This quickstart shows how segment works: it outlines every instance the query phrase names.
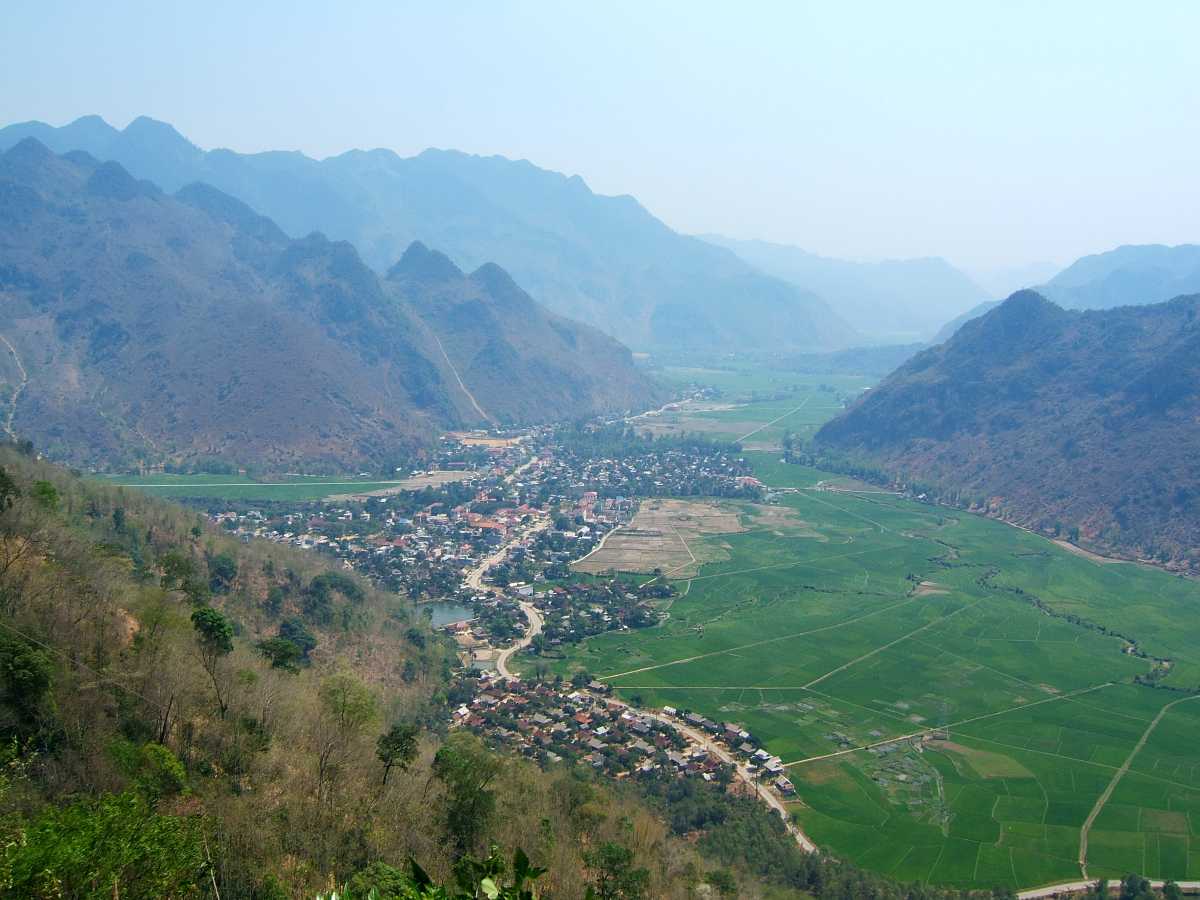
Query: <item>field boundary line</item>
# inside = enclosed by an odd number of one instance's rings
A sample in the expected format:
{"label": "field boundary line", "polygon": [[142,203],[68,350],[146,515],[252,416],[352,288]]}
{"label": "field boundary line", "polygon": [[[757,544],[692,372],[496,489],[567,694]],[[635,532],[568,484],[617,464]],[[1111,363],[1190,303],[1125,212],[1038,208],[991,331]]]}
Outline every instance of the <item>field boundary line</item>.
{"label": "field boundary line", "polygon": [[860,514],[844,508],[830,502],[822,498],[816,496],[817,491],[809,487],[807,497],[816,501],[873,525],[880,529],[881,533],[887,533],[889,530],[885,525]]}
{"label": "field boundary line", "polygon": [[[971,734],[963,736],[969,740],[978,741],[1016,751],[1040,755],[1049,756],[1071,762],[1115,772],[1119,768],[1108,764],[1032,748],[1023,747]],[[1189,791],[1196,790],[1193,786],[1141,771],[1135,771],[1136,776],[1174,787]],[[1044,797],[1048,806],[1048,796]],[[1034,779],[1041,786],[1040,780]],[[1045,790],[1042,786],[1044,796]]]}
{"label": "field boundary line", "polygon": [[807,689],[855,665],[860,662],[886,650],[964,611],[971,609],[979,604],[981,600],[968,605],[961,607],[910,632],[874,649],[869,652],[830,671],[803,686]]}
{"label": "field boundary line", "polygon": [[696,661],[714,656],[727,654],[741,650],[810,635],[846,626],[883,613],[920,599],[914,596],[906,598],[894,604],[874,610],[859,616],[822,627],[771,638],[688,657],[617,673],[600,676],[605,679],[612,679]]}
{"label": "field boundary line", "polygon": [[895,544],[880,547],[876,547],[850,553],[826,556],[813,559],[796,560],[782,563],[769,564],[740,570],[713,573],[705,575],[697,575],[692,580],[698,580],[746,574],[767,570],[800,566],[864,555],[885,550],[901,549],[902,544]]}
{"label": "field boundary line", "polygon": [[1130,767],[1134,759],[1144,746],[1159,723],[1173,707],[1191,700],[1200,699],[1200,695],[1193,695],[1170,702],[1163,706],[1144,731],[1137,743],[1116,772],[1106,788],[1097,801],[1083,825],[1080,834],[1080,845],[1078,862],[1080,867],[1081,875],[1084,879],[1088,879],[1087,864],[1088,841],[1091,828],[1095,821],[1120,782]]}
{"label": "field boundary line", "polygon": [[968,718],[952,723],[927,727],[909,733],[883,739],[874,742],[829,753],[797,760],[782,764],[784,768],[836,758],[882,746],[907,740],[939,731],[948,731],[974,722],[1049,703],[1068,699],[1072,696],[1078,695],[1113,686],[1113,682],[1106,682],[1068,694],[1062,694],[1029,703]]}
{"label": "field boundary line", "polygon": [[761,425],[749,432],[735,439],[735,443],[739,443],[746,439],[796,413],[806,405],[813,395],[808,393],[804,399],[798,406],[775,419]]}

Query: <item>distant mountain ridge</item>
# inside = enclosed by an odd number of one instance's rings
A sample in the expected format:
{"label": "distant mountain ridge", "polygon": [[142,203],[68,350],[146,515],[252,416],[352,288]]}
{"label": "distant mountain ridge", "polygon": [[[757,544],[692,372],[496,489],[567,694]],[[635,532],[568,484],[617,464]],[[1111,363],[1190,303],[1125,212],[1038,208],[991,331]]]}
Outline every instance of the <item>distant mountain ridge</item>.
{"label": "distant mountain ridge", "polygon": [[1176,246],[1156,245],[1125,245],[1110,251],[1080,258],[1036,290],[1048,298],[1068,308],[1106,309],[1118,306],[1157,303],[1179,296],[1200,292],[1200,245],[1184,244]]}
{"label": "distant mountain ridge", "polygon": [[1096,550],[1153,559],[1176,567],[1200,570],[1200,384],[1200,294],[1163,303],[1084,312],[1064,310],[1032,291],[1021,291],[981,317],[967,323],[945,343],[918,354],[817,433],[816,444],[856,455],[905,481],[927,484],[944,498],[974,504],[1023,525],[1067,537]]}
{"label": "distant mountain ridge", "polygon": [[374,463],[427,443],[443,428],[567,418],[639,408],[661,399],[660,390],[634,366],[630,352],[610,337],[542,309],[495,264],[464,275],[442,255],[413,244],[385,280],[368,268],[351,245],[314,234],[292,241],[272,220],[207,184],[187,184],[172,197],[113,162],[101,162],[80,150],[58,157],[35,139],[25,139],[0,157],[0,290],[6,313],[0,331],[14,350],[0,364],[8,396],[23,377],[12,427],[58,458],[81,463],[112,463],[214,456],[269,465]]}
{"label": "distant mountain ridge", "polygon": [[120,131],[89,115],[59,129],[36,121],[0,128],[0,151],[32,136],[57,152],[83,150],[100,160],[111,159],[171,192],[195,181],[210,183],[274,220],[287,234],[298,238],[315,230],[352,243],[375,270],[385,271],[415,239],[439,249],[468,271],[491,261],[501,265],[536,298],[556,312],[587,322],[637,348],[670,347],[818,350],[855,344],[856,333],[818,297],[758,270],[728,251],[674,232],[628,196],[610,197],[593,194],[582,179],[540,169],[528,162],[431,149],[407,159],[387,150],[353,151],[319,161],[291,151],[243,155],[229,150],[202,151],[166,124],[142,117]]}
{"label": "distant mountain ridge", "polygon": [[704,240],[732,251],[751,265],[818,295],[859,332],[882,342],[914,342],[932,337],[944,323],[990,298],[988,293],[967,276],[941,258],[908,259],[866,263],[822,257],[797,247],[757,240],[739,240],[716,235],[702,235]]}

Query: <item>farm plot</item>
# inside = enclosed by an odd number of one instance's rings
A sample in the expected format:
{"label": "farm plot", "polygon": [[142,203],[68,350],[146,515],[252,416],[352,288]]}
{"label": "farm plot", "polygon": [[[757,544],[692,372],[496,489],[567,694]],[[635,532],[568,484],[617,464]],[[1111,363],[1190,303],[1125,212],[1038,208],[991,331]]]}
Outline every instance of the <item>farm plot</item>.
{"label": "farm plot", "polygon": [[[693,710],[718,721],[738,721],[782,759],[798,791],[792,813],[819,846],[901,879],[960,886],[1021,888],[1080,877],[1080,837],[1094,809],[1087,854],[1088,875],[1115,877],[1137,870],[1161,877],[1200,878],[1200,701],[1171,707],[1137,753],[1132,753],[1164,705],[1187,694],[1134,683],[1151,675],[1182,691],[1200,686],[1200,650],[1191,639],[1200,623],[1200,587],[1137,565],[1102,565],[1000,523],[879,494],[816,490],[829,474],[781,464],[774,455],[750,454],[762,481],[793,490],[779,504],[816,539],[745,516],[742,531],[721,535],[725,556],[702,564],[665,623],[646,631],[598,635],[554,665],[563,674],[584,668],[636,703]],[[1104,803],[1105,791],[1128,758],[1131,765]]]}
{"label": "farm plot", "polygon": [[728,544],[720,540],[711,540],[712,536],[738,534],[746,531],[748,527],[771,528],[776,535],[806,536],[822,541],[823,535],[810,529],[787,508],[729,501],[655,500],[643,501],[633,520],[607,536],[600,548],[572,565],[576,571],[591,574],[618,572],[658,572],[665,578],[684,579],[697,575],[701,565],[729,558]]}
{"label": "farm plot", "polygon": [[434,472],[410,478],[391,480],[370,480],[350,477],[289,475],[273,480],[257,480],[241,476],[211,475],[101,476],[106,483],[133,488],[173,499],[208,499],[258,501],[280,500],[285,501],[317,500],[324,499],[344,501],[372,496],[381,496],[408,490],[415,490],[470,478],[473,472]]}

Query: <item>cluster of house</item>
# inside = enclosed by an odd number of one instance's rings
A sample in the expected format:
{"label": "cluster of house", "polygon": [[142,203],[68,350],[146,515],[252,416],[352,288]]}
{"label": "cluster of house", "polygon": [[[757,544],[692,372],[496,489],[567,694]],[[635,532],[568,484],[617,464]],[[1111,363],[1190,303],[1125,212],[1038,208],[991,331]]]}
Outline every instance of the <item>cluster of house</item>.
{"label": "cluster of house", "polygon": [[693,712],[682,713],[673,707],[668,706],[663,708],[664,715],[677,718],[693,728],[705,732],[715,741],[723,744],[743,761],[744,769],[758,781],[767,780],[781,795],[790,796],[795,793],[794,784],[786,777],[782,760],[757,745],[749,732],[737,723],[718,723]]}
{"label": "cluster of house", "polygon": [[586,765],[616,778],[660,775],[692,776],[727,784],[732,774],[718,757],[688,739],[668,722],[634,712],[625,705],[607,697],[607,687],[594,681],[585,688],[484,676],[473,700],[452,712],[454,725],[471,729],[482,736],[546,764],[564,761]]}
{"label": "cluster of house", "polygon": [[744,459],[722,449],[708,448],[654,450],[622,458],[575,458],[556,459],[556,465],[547,467],[543,479],[556,483],[581,485],[599,498],[682,496],[719,496],[758,497],[762,488],[751,475],[751,469]]}
{"label": "cluster of house", "polygon": [[664,707],[661,713],[647,714],[611,698],[607,685],[593,681],[585,686],[482,676],[473,700],[460,706],[452,713],[453,726],[470,729],[479,735],[546,764],[566,761],[587,766],[613,777],[693,777],[729,786],[731,791],[745,790],[746,784],[736,785],[734,768],[708,746],[692,738],[676,722],[705,732],[709,742],[726,746],[739,758],[745,776],[769,784],[786,797],[794,793],[794,787],[784,774],[780,760],[758,746],[748,731],[734,723],[717,724],[697,715]]}

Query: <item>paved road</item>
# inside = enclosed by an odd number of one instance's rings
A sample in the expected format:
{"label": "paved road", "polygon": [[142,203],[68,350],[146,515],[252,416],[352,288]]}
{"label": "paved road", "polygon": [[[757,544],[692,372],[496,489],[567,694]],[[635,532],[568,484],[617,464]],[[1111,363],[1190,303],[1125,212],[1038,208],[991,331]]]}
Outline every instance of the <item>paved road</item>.
{"label": "paved road", "polygon": [[520,607],[525,614],[530,624],[525,635],[512,646],[501,651],[496,658],[496,664],[497,672],[503,677],[515,677],[514,673],[509,670],[507,664],[512,655],[528,646],[537,635],[541,633],[543,625],[543,618],[533,604],[528,602],[520,602]]}
{"label": "paved road", "polygon": [[[1064,883],[1022,891],[1017,894],[1019,900],[1039,900],[1039,898],[1048,898],[1086,892],[1094,888],[1096,881],[1080,881]],[[1200,890],[1200,881],[1181,881],[1176,883],[1184,893],[1195,893]],[[1161,880],[1150,880],[1150,884],[1155,888],[1161,889],[1165,882]]]}

